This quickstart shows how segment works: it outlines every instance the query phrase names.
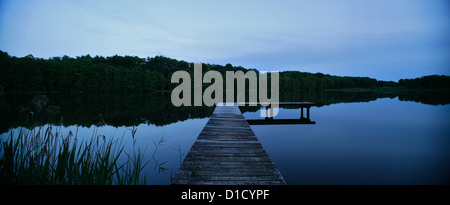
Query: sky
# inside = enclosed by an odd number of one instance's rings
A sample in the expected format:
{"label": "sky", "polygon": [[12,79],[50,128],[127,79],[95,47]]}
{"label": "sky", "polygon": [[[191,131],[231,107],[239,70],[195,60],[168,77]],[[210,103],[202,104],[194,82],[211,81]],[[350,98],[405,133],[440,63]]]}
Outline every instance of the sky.
{"label": "sky", "polygon": [[353,0],[267,1],[263,0],[189,1],[122,0],[0,0],[0,50],[7,52],[13,56],[21,57],[30,54],[36,57],[45,58],[68,55],[72,57],[86,55],[96,56],[129,55],[145,58],[160,55],[190,62],[199,62],[224,65],[228,63],[247,68],[255,68],[262,71],[289,70],[345,76],[365,76],[379,79],[396,81],[402,78],[413,78],[425,75],[440,74],[450,75],[450,1],[440,0]]}

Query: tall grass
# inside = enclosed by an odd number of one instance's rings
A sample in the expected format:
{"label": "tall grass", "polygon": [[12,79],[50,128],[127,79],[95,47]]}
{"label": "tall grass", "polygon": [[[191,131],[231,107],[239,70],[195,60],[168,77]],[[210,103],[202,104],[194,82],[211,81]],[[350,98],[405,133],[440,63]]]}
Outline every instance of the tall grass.
{"label": "tall grass", "polygon": [[[0,145],[0,184],[30,184],[45,185],[49,184],[54,185],[102,185],[125,184],[143,184],[147,183],[147,176],[142,174],[144,169],[148,162],[144,162],[143,156],[145,152],[141,152],[140,149],[135,149],[135,141],[134,137],[136,130],[134,127],[132,132],[133,142],[133,148],[132,152],[125,152],[122,140],[112,139],[108,139],[103,135],[96,135],[96,129],[91,139],[78,142],[78,128],[75,135],[71,132],[66,136],[61,136],[61,127],[47,125],[30,129],[20,128],[17,134],[12,131],[7,140]],[[123,162],[119,162],[118,158],[124,155],[125,154],[127,159]]]}

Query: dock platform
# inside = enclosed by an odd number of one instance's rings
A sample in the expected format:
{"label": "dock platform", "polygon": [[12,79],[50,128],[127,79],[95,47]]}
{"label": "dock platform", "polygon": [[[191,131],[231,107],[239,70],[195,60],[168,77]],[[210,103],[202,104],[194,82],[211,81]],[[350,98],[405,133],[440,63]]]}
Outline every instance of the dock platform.
{"label": "dock platform", "polygon": [[286,183],[280,172],[266,152],[257,138],[246,119],[243,116],[237,105],[233,104],[232,106],[218,105],[186,156],[181,166],[172,179],[172,184],[213,185],[285,185]]}

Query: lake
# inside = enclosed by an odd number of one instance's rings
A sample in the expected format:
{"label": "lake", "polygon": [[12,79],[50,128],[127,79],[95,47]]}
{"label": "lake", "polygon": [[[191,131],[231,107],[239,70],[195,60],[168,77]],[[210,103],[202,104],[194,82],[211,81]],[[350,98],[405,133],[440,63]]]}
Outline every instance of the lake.
{"label": "lake", "polygon": [[[450,172],[450,124],[448,120],[450,111],[450,105],[440,106],[425,105],[413,102],[402,102],[397,99],[384,98],[372,102],[356,103],[343,103],[311,109],[311,118],[318,124],[312,125],[255,125],[251,126],[268,153],[283,175],[288,184],[371,184],[448,184]],[[299,116],[299,110],[281,109],[277,118],[294,118]],[[256,113],[245,113],[245,118],[253,118]]]}
{"label": "lake", "polygon": [[[417,99],[418,94],[413,96],[372,93],[346,92],[306,93],[283,101],[316,101],[317,106],[311,108],[311,119],[317,124],[291,125],[252,125],[251,127],[273,161],[279,169],[288,184],[341,184],[450,184],[450,125],[449,120],[450,104],[428,97]],[[2,100],[1,138],[4,142],[11,132],[32,127],[30,121],[45,129],[49,127],[58,128],[63,135],[67,136],[70,131],[82,140],[100,136],[122,140],[126,150],[131,150],[133,143],[130,130],[136,129],[136,145],[141,151],[145,150],[145,160],[150,162],[145,170],[150,176],[149,184],[170,184],[171,176],[175,173],[214,109],[206,107],[183,107],[177,108],[171,105],[170,98],[165,94],[125,95],[119,94],[97,95],[79,94],[75,95],[57,94],[48,94],[48,105],[58,106],[61,111],[53,116],[45,115],[47,119],[42,121],[30,120],[33,116],[25,114],[30,110],[25,109],[34,95],[13,96]],[[274,118],[300,118],[300,109],[292,106],[280,108],[279,114]],[[241,108],[246,119],[259,118],[259,107]],[[99,121],[103,121],[106,125],[97,126]]]}

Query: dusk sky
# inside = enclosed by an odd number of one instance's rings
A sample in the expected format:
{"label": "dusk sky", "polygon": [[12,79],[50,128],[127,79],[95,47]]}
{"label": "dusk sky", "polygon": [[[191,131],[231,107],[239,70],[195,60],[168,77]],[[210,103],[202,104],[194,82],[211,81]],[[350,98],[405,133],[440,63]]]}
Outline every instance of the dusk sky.
{"label": "dusk sky", "polygon": [[450,75],[450,1],[438,0],[392,0],[370,1],[358,0],[272,1],[137,1],[48,0],[0,0],[0,50],[7,52],[11,55],[20,57],[31,54],[36,57],[44,58],[67,55],[73,57],[89,54],[93,56],[131,55],[144,58],[160,55],[190,62],[200,62],[225,65],[227,63],[264,71],[277,70],[295,70],[315,73],[318,72],[342,76],[366,76],[384,80],[397,80],[401,78],[413,78],[425,75],[440,74]]}

